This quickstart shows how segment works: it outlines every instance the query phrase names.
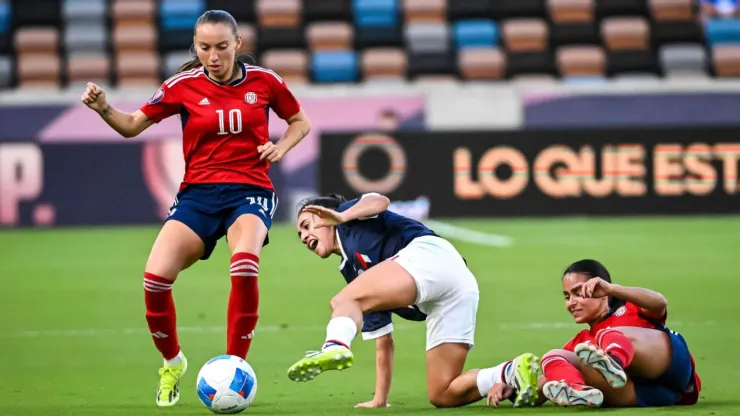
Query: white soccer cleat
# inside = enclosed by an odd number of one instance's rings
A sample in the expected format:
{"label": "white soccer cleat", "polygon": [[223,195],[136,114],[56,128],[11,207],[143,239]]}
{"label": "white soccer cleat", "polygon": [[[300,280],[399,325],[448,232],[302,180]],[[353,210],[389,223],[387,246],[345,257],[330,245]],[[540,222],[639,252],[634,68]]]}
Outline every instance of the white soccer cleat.
{"label": "white soccer cleat", "polygon": [[543,394],[553,403],[560,406],[577,406],[600,407],[604,401],[603,393],[599,390],[590,386],[578,385],[572,386],[563,381],[548,381],[543,387]]}
{"label": "white soccer cleat", "polygon": [[598,371],[605,379],[612,388],[620,388],[624,387],[627,381],[627,376],[623,368],[607,354],[595,345],[588,343],[581,343],[576,346],[574,350],[580,361],[584,364]]}

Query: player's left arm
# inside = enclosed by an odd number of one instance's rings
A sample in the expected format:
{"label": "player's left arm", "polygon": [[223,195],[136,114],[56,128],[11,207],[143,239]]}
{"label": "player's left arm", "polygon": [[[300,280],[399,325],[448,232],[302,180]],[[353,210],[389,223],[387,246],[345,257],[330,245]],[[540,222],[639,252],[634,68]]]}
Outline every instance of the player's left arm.
{"label": "player's left arm", "polygon": [[387,407],[393,371],[394,344],[392,334],[393,329],[391,313],[387,311],[373,312],[364,315],[364,322],[362,330],[362,336],[363,340],[368,340],[375,339],[376,345],[376,379],[373,399],[368,402],[358,404],[356,407]]}
{"label": "player's left arm", "polygon": [[641,308],[641,313],[652,318],[662,318],[666,316],[667,310],[667,300],[664,295],[655,291],[645,288],[624,286],[616,284],[611,284],[610,295],[634,304]]}
{"label": "player's left arm", "polygon": [[390,207],[390,199],[385,196],[378,193],[368,193],[363,195],[354,203],[346,209],[341,211],[339,214],[343,223],[359,219],[372,218],[385,211]]}
{"label": "player's left arm", "polygon": [[273,162],[277,162],[310,133],[311,127],[311,123],[306,113],[302,110],[298,101],[281,78],[273,73],[269,73],[267,78],[271,88],[271,94],[270,106],[280,118],[287,122],[288,128],[275,145],[270,142],[264,144],[258,149],[261,154],[261,159],[267,159]]}

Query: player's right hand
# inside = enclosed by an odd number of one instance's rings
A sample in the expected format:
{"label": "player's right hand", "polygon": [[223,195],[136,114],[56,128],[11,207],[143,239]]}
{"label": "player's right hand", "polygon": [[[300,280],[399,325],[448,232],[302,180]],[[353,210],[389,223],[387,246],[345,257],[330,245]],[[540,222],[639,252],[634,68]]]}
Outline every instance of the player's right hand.
{"label": "player's right hand", "polygon": [[320,206],[310,205],[302,209],[305,211],[315,215],[313,226],[315,228],[329,227],[344,223],[345,221],[342,213]]}
{"label": "player's right hand", "polygon": [[367,402],[361,403],[355,405],[355,408],[388,408],[392,406],[389,403],[372,400]]}
{"label": "player's right hand", "polygon": [[502,383],[496,383],[490,390],[487,396],[486,401],[486,406],[491,407],[497,408],[498,404],[502,401],[509,398],[514,392],[514,388],[508,384]]}
{"label": "player's right hand", "polygon": [[82,94],[81,101],[85,104],[90,108],[96,111],[100,111],[107,104],[105,91],[97,85],[91,82],[88,82],[85,92]]}

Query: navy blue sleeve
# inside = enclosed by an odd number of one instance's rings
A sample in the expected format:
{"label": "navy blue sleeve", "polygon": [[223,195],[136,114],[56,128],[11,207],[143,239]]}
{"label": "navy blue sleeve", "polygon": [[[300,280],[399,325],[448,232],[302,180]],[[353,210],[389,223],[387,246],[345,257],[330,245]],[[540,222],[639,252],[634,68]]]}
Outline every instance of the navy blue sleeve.
{"label": "navy blue sleeve", "polygon": [[371,312],[364,315],[364,322],[362,330],[362,335],[364,340],[375,339],[393,332],[391,312],[387,311],[383,311],[381,312]]}
{"label": "navy blue sleeve", "polygon": [[351,200],[344,202],[346,203],[341,204],[337,210],[337,212],[343,212],[350,208],[359,202],[360,198],[356,198]]}

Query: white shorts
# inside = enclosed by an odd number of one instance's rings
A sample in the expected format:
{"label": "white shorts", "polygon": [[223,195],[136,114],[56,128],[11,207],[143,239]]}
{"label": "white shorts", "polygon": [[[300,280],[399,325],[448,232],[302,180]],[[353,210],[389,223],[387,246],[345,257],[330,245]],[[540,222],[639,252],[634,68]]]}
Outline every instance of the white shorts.
{"label": "white shorts", "polygon": [[479,301],[479,290],[477,281],[454,246],[446,240],[435,236],[423,236],[415,239],[392,259],[402,266],[415,279],[417,290],[416,304],[422,312],[427,313],[427,338],[426,347],[427,351],[443,343],[463,343],[473,347],[477,312]]}

